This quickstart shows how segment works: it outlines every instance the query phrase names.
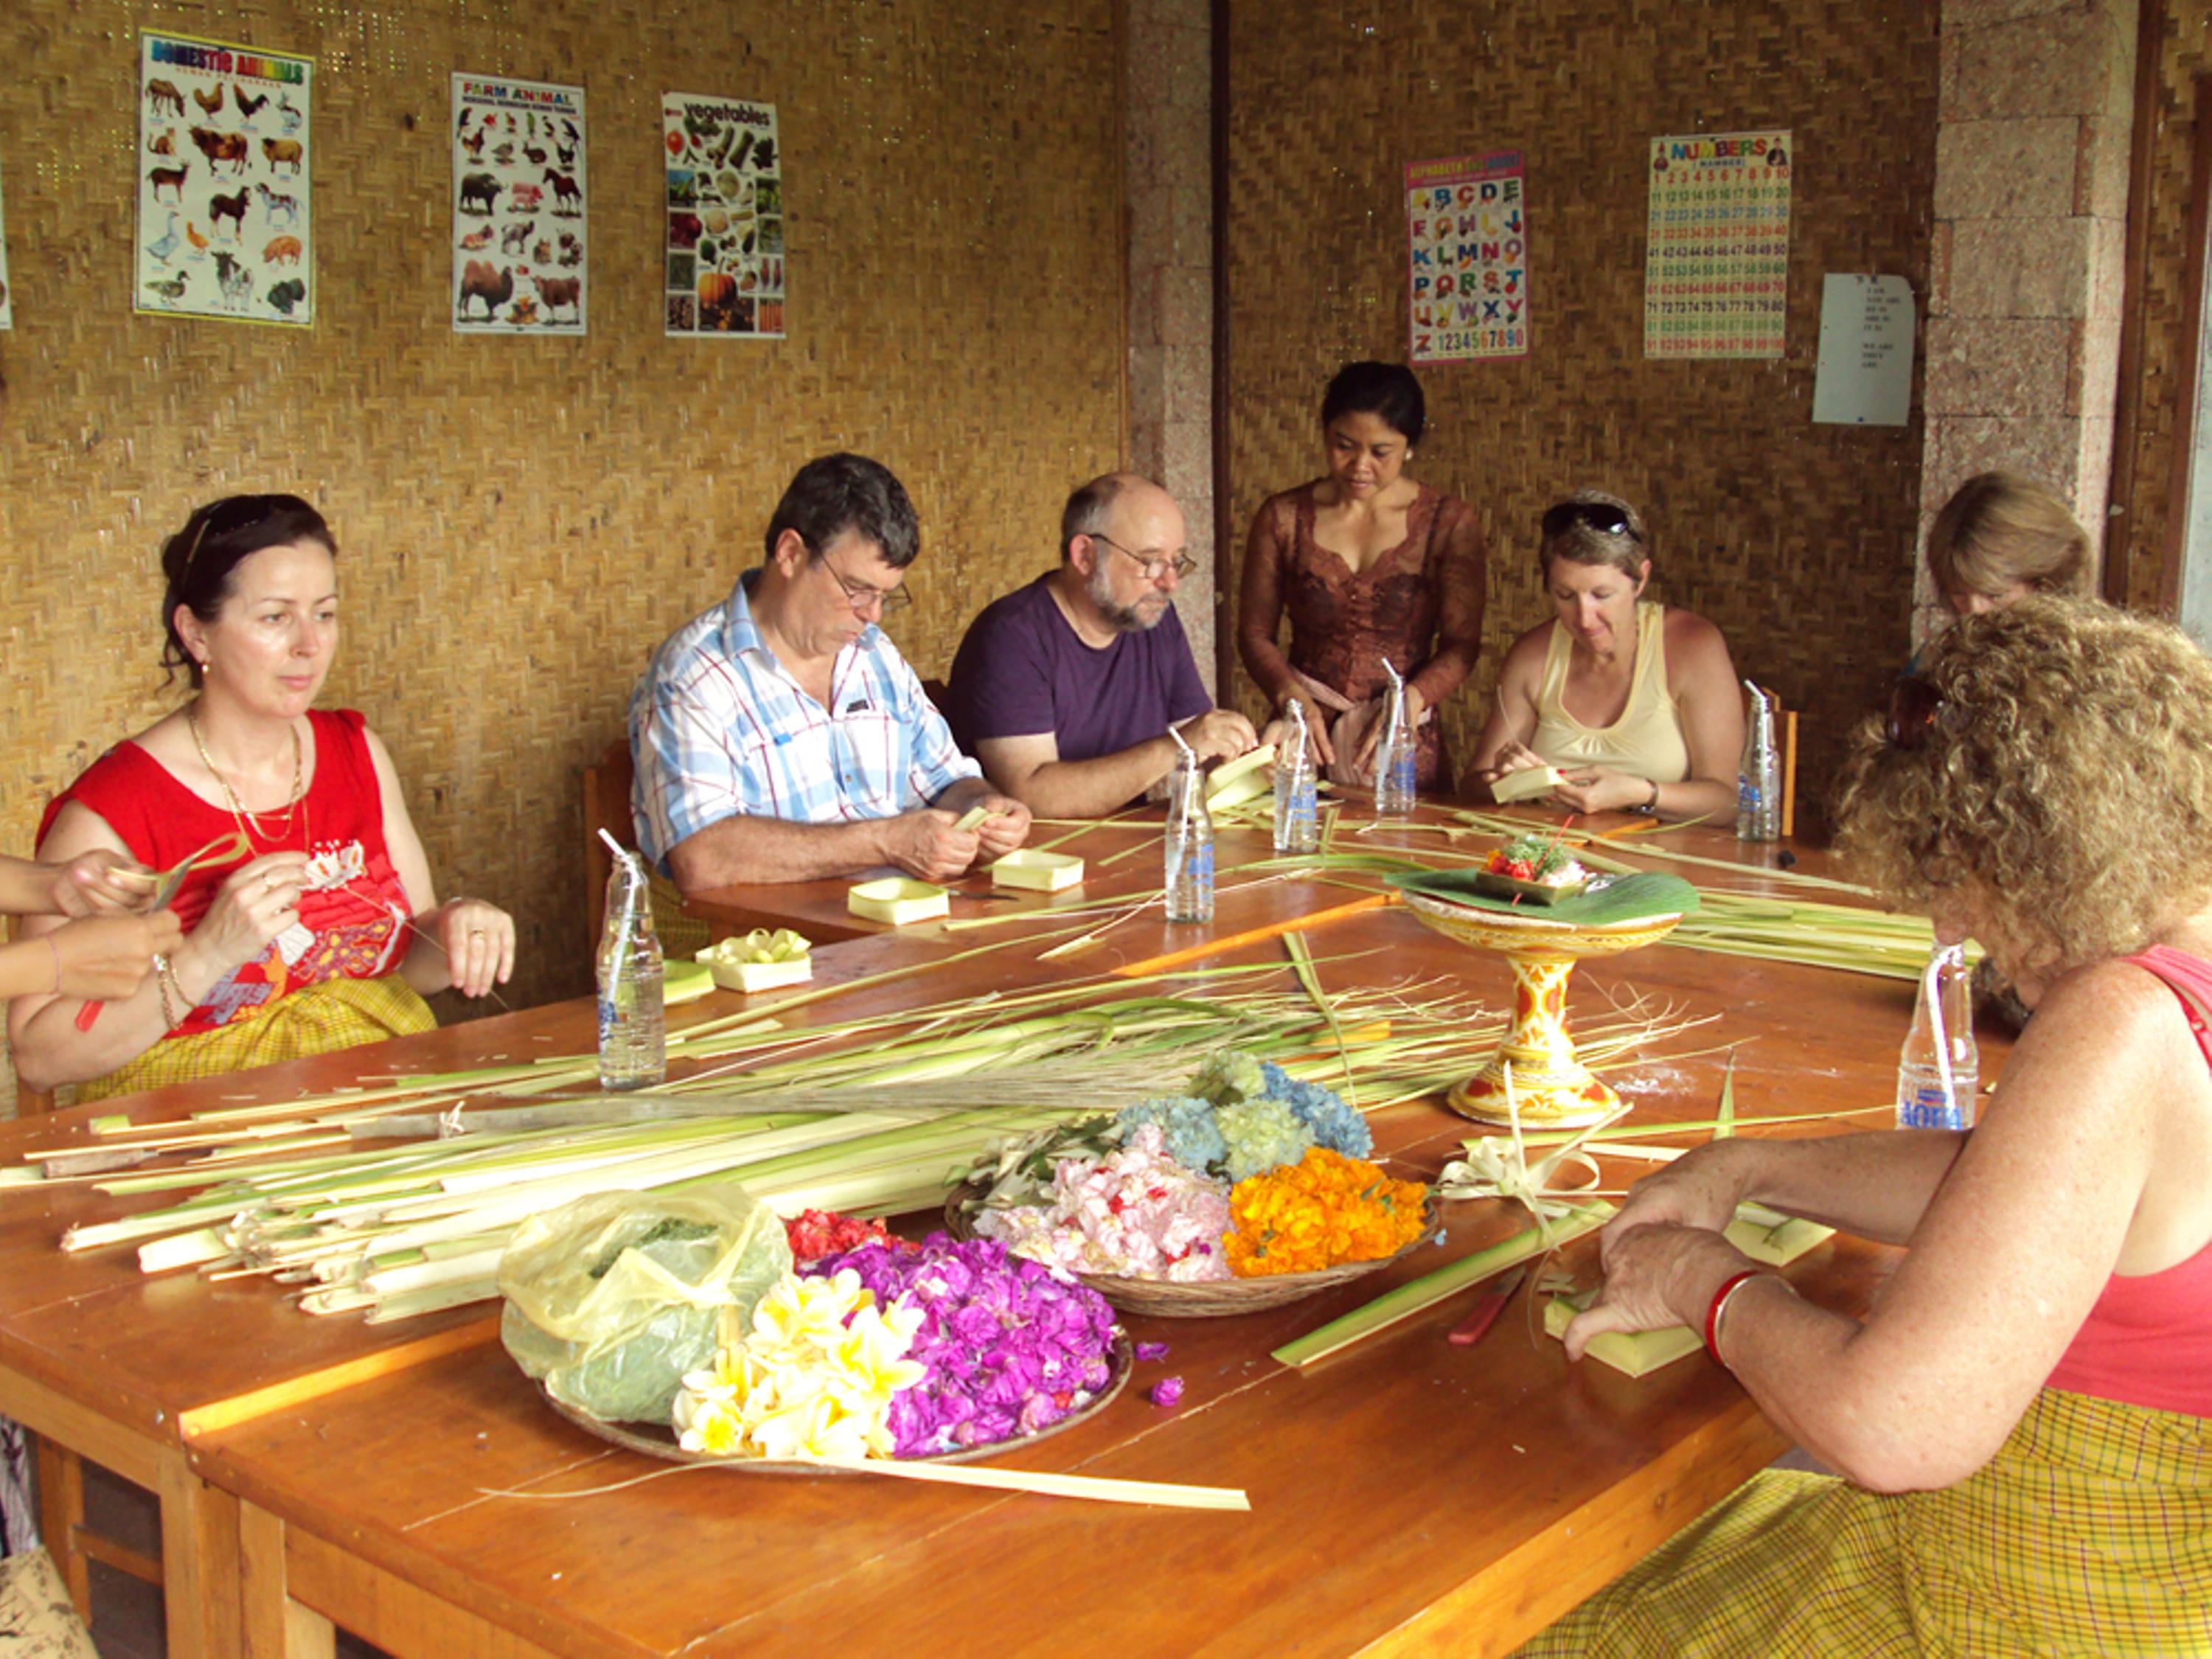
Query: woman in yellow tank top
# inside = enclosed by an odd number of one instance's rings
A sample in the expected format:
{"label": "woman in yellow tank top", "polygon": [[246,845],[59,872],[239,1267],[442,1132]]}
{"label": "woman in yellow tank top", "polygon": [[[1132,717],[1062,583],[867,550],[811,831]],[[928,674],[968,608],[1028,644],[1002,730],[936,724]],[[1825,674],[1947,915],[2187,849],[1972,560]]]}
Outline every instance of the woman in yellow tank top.
{"label": "woman in yellow tank top", "polygon": [[1714,624],[1687,611],[1641,599],[1652,568],[1645,526],[1635,509],[1616,497],[1585,489],[1552,507],[1544,516],[1540,559],[1558,619],[1523,633],[1509,652],[1501,671],[1497,704],[1478,747],[1474,775],[1486,789],[1507,772],[1551,765],[1563,775],[1552,798],[1577,813],[1626,809],[1682,818],[1733,812],[1744,726],[1741,696],[1725,640]]}

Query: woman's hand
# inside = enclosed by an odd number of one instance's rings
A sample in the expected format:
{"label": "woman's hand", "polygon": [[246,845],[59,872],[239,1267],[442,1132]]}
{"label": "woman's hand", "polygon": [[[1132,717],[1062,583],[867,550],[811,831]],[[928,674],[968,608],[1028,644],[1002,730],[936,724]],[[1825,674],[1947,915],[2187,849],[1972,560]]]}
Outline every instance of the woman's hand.
{"label": "woman's hand", "polygon": [[[1370,720],[1352,763],[1352,770],[1371,783],[1374,774],[1374,754],[1388,723],[1389,691],[1385,690],[1371,700]],[[1419,691],[1408,684],[1406,692],[1407,731],[1418,728],[1430,713]]]}
{"label": "woman's hand", "polygon": [[[1306,703],[1306,727],[1318,767],[1325,771],[1334,764],[1336,757],[1331,738],[1332,715],[1346,713],[1354,707],[1352,702],[1334,689],[1294,669],[1292,695],[1303,697]],[[1285,708],[1290,698],[1283,699]]]}
{"label": "woman's hand", "polygon": [[1564,781],[1552,791],[1553,799],[1578,814],[1641,808],[1651,799],[1653,792],[1651,781],[1605,768],[1586,768],[1565,774]]}
{"label": "woman's hand", "polygon": [[515,951],[515,929],[509,915],[483,900],[455,897],[434,912],[434,934],[445,954],[453,988],[469,997],[482,997],[496,983],[506,983],[512,976]]}
{"label": "woman's hand", "polygon": [[150,970],[155,955],[176,950],[184,936],[175,914],[166,908],[146,915],[120,915],[76,920],[43,935],[52,947],[57,971],[56,991],[62,996],[102,1001],[122,1001],[136,993]]}
{"label": "woman's hand", "polygon": [[1508,739],[1498,750],[1492,765],[1479,769],[1474,775],[1483,783],[1490,785],[1506,774],[1513,771],[1543,768],[1551,764],[1547,759],[1518,739]]}
{"label": "woman's hand", "polygon": [[124,914],[141,908],[153,896],[158,884],[158,875],[121,854],[104,848],[82,854],[61,866],[51,866],[52,913],[73,918]]}
{"label": "woman's hand", "polygon": [[1689,1227],[1717,1233],[1732,1221],[1747,1188],[1742,1159],[1736,1153],[1742,1144],[1731,1137],[1698,1147],[1638,1181],[1629,1191],[1618,1212],[1601,1232],[1601,1260],[1608,1275],[1612,1270],[1611,1253],[1614,1240],[1643,1227],[1656,1225]]}
{"label": "woman's hand", "polygon": [[191,933],[185,947],[212,969],[210,982],[261,957],[272,939],[296,921],[299,897],[306,884],[307,853],[281,850],[256,858],[230,872],[207,912]]}
{"label": "woman's hand", "polygon": [[1597,1302],[1570,1323],[1562,1334],[1570,1360],[1580,1360],[1592,1338],[1610,1330],[1638,1332],[1686,1325],[1700,1330],[1713,1295],[1728,1278],[1754,1264],[1715,1231],[1669,1224],[1638,1224],[1608,1239],[1605,1263],[1605,1280]]}

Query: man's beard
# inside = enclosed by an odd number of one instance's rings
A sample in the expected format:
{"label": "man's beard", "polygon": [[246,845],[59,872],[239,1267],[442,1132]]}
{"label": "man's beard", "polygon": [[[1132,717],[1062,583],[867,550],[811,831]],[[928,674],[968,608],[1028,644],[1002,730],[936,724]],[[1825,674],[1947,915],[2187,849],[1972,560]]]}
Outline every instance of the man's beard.
{"label": "man's beard", "polygon": [[1151,595],[1127,605],[1113,599],[1103,562],[1095,568],[1085,586],[1090,601],[1111,626],[1121,632],[1148,631],[1165,616],[1168,606],[1164,601],[1148,617],[1142,608]]}

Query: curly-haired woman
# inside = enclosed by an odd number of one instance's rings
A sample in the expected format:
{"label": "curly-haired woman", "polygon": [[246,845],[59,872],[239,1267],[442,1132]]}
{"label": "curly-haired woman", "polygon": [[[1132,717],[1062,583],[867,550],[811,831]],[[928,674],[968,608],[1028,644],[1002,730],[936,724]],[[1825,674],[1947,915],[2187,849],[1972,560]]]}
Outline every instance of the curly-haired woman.
{"label": "curly-haired woman", "polygon": [[[1887,894],[1930,912],[1942,935],[1974,934],[2040,1006],[1975,1129],[1714,1142],[1638,1186],[1603,1236],[1604,1297],[1566,1331],[1573,1356],[1601,1331],[1696,1325],[1769,1416],[1844,1477],[1765,1473],[1523,1650],[1533,1655],[1911,1653],[2163,1655],[2212,1651],[2212,663],[2177,630],[2084,601],[2033,599],[1963,621],[1932,647],[1924,675],[1902,682],[1889,718],[1857,733],[1840,802],[1840,845]],[[1749,1199],[1905,1248],[1895,1273],[1863,1322],[1819,1309],[1735,1251],[1717,1230]]]}

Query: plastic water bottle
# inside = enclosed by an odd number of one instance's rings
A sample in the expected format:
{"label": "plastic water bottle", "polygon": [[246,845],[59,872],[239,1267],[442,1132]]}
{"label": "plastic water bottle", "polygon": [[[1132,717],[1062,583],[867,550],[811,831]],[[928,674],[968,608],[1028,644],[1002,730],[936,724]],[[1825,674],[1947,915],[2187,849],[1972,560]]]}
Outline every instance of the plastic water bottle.
{"label": "plastic water bottle", "polygon": [[1273,849],[1279,854],[1311,854],[1318,849],[1317,780],[1303,702],[1294,699],[1287,705],[1292,731],[1283,739],[1273,769]]}
{"label": "plastic water bottle", "polygon": [[1179,760],[1170,795],[1164,846],[1164,876],[1166,916],[1170,922],[1210,922],[1213,917],[1214,891],[1213,827],[1205,798],[1204,775],[1189,752]]}
{"label": "plastic water bottle", "polygon": [[602,1089],[617,1091],[659,1084],[665,1076],[663,956],[654,932],[645,871],[636,854],[625,851],[617,857],[607,891],[605,923],[598,957],[599,1072]]}
{"label": "plastic water bottle", "polygon": [[1912,1023],[1900,1054],[1895,1109],[1897,1127],[1967,1129],[1974,1126],[1979,1060],[1972,1029],[1970,980],[1960,945],[1936,947],[1923,975]]}
{"label": "plastic water bottle", "polygon": [[1414,733],[1408,716],[1404,684],[1393,669],[1382,735],[1375,751],[1375,787],[1376,814],[1378,820],[1408,817],[1413,813],[1416,800]]}
{"label": "plastic water bottle", "polygon": [[1741,842],[1773,842],[1780,836],[1780,772],[1771,708],[1765,694],[1747,680],[1744,684],[1749,696],[1747,727],[1739,769],[1736,836]]}

